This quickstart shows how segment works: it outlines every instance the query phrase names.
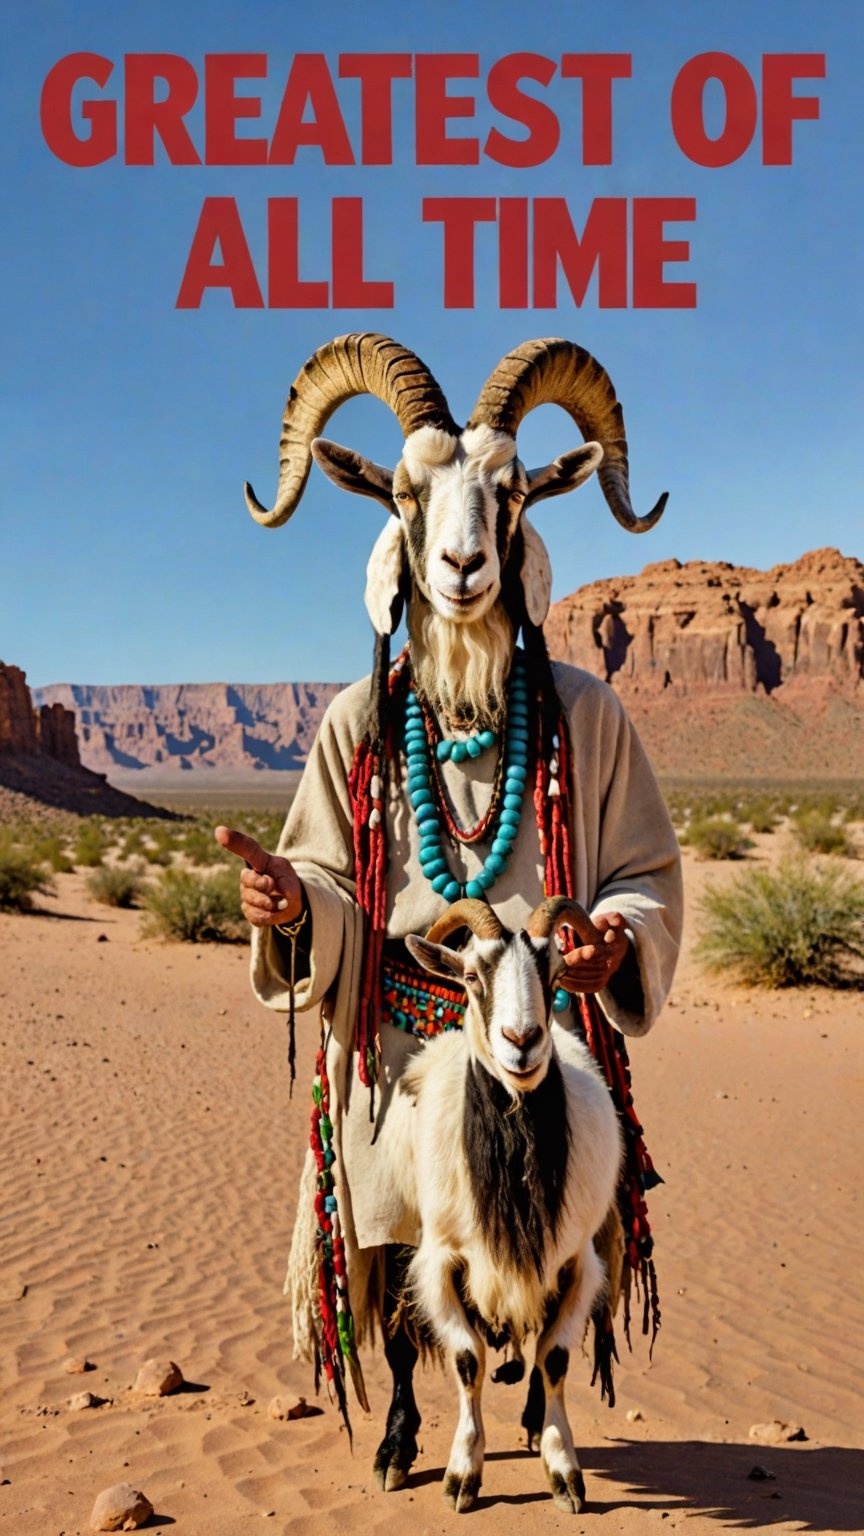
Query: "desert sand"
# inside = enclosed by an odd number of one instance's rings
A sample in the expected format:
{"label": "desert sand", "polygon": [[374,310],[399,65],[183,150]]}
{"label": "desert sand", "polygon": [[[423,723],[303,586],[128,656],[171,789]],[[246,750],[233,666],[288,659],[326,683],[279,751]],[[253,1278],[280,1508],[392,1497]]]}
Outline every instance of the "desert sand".
{"label": "desert sand", "polygon": [[[439,1369],[419,1377],[422,1451],[406,1489],[385,1495],[373,1488],[369,1469],[387,1408],[389,1378],[380,1350],[365,1359],[373,1416],[354,1410],[354,1454],[324,1393],[316,1415],[288,1422],[267,1416],[274,1394],[315,1402],[309,1367],[291,1360],[290,1313],[281,1291],[307,1123],[316,1021],[302,1020],[297,1090],[290,1103],[281,1021],[251,999],[245,946],[186,946],[141,939],[139,914],[95,906],[79,873],[57,877],[57,894],[30,916],[0,916],[3,1103],[0,1186],[2,1204],[0,1526],[15,1536],[74,1536],[85,1531],[99,1490],[124,1480],[145,1491],[156,1512],[147,1529],[186,1536],[239,1536],[262,1528],[302,1536],[336,1532],[446,1532],[456,1525],[439,1487],[455,1422],[455,1388]],[[864,1095],[864,993],[846,992],[763,993],[704,979],[686,950],[670,1002],[654,1033],[632,1045],[635,1098],[663,1184],[650,1200],[664,1320],[651,1363],[642,1337],[622,1356],[613,1411],[589,1387],[588,1361],[574,1361],[568,1384],[569,1411],[588,1484],[589,1511],[569,1519],[554,1508],[538,1461],[520,1444],[523,1388],[487,1385],[484,1404],[488,1440],[484,1487],[469,1528],[487,1532],[603,1529],[633,1536],[683,1525],[694,1536],[722,1527],[844,1533],[864,1528],[864,1235],[860,1199],[861,1118]],[[131,1386],[149,1356],[177,1361],[187,1385],[167,1398],[146,1398]],[[692,943],[695,899],[707,881],[728,880],[732,866],[699,864],[685,853]],[[807,1441],[767,1446],[750,1437],[751,1426],[776,1419],[803,1426]],[[775,858],[779,835],[758,839],[753,859]],[[69,1356],[87,1357],[94,1369],[72,1377],[63,1369]],[[69,1397],[86,1389],[101,1405],[71,1410]]]}

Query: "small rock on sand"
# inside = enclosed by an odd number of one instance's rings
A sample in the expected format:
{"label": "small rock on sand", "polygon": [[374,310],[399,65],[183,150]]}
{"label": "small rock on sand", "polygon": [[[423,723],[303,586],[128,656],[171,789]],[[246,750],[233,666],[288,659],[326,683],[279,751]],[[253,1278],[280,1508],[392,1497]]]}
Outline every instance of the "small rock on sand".
{"label": "small rock on sand", "polygon": [[632,1408],[627,1411],[626,1416],[627,1421],[632,1423],[637,1422],[641,1422],[644,1420],[644,1416],[641,1410],[637,1408]]}
{"label": "small rock on sand", "polygon": [[91,1527],[97,1531],[134,1530],[145,1524],[153,1514],[153,1506],[145,1495],[126,1482],[103,1490],[97,1498],[91,1516]]}
{"label": "small rock on sand", "polygon": [[67,1359],[64,1365],[65,1372],[70,1375],[83,1374],[94,1369],[94,1364],[84,1357],[72,1357]]}
{"label": "small rock on sand", "polygon": [[290,1398],[282,1396],[276,1396],[271,1401],[268,1408],[268,1414],[272,1419],[281,1421],[298,1419],[319,1414],[322,1410],[315,1406],[308,1405],[306,1399],[302,1397],[296,1402],[292,1402]]}
{"label": "small rock on sand", "polygon": [[806,1441],[808,1437],[802,1426],[797,1424],[776,1419],[767,1423],[751,1425],[749,1432],[750,1438],[767,1444],[777,1444],[795,1441]]}
{"label": "small rock on sand", "polygon": [[180,1368],[173,1362],[151,1358],[144,1363],[138,1372],[134,1385],[134,1390],[150,1396],[165,1396],[177,1390],[185,1383]]}
{"label": "small rock on sand", "polygon": [[69,1401],[69,1406],[70,1410],[76,1411],[99,1406],[100,1400],[87,1390],[73,1395]]}

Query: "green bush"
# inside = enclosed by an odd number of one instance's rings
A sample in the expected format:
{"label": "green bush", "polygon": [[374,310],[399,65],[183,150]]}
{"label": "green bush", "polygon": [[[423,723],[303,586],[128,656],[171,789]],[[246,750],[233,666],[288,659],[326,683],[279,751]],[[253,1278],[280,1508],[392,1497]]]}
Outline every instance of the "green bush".
{"label": "green bush", "polygon": [[94,871],[87,881],[87,891],[98,902],[105,905],[123,908],[129,908],[136,904],[142,892],[144,884],[140,867],[120,864],[113,866],[104,865]]}
{"label": "green bush", "polygon": [[144,930],[147,935],[198,943],[205,941],[233,941],[245,936],[246,928],[240,905],[238,871],[227,868],[207,877],[176,869],[166,870],[157,883],[145,892],[143,901],[147,914],[144,924]]}
{"label": "green bush", "polygon": [[152,845],[146,844],[141,849],[144,858],[148,864],[168,868],[172,862],[172,850],[163,844]]}
{"label": "green bush", "polygon": [[196,865],[209,865],[228,861],[233,858],[217,843],[213,834],[213,826],[198,823],[186,829],[180,847],[182,852]]}
{"label": "green bush", "polygon": [[141,826],[133,824],[127,832],[120,849],[119,858],[124,859],[143,856],[145,850],[144,835]]}
{"label": "green bush", "polygon": [[70,873],[73,869],[73,864],[68,854],[66,839],[56,835],[37,837],[33,843],[31,850],[34,857],[38,862],[47,864],[56,873]]}
{"label": "green bush", "polygon": [[698,907],[705,920],[696,953],[708,967],[717,971],[733,971],[746,983],[776,987],[816,984],[836,985],[849,977],[848,961],[864,958],[864,889],[840,866],[824,866],[792,857],[783,861],[774,873],[762,869],[742,874],[728,886],[705,893]]}
{"label": "green bush", "polygon": [[32,898],[33,894],[53,894],[53,884],[42,865],[29,850],[16,846],[7,835],[0,840],[0,910],[29,911],[33,905]]}
{"label": "green bush", "polygon": [[710,817],[690,824],[682,840],[686,845],[694,848],[698,857],[704,860],[731,859],[741,857],[752,844],[736,821],[721,817]]}
{"label": "green bush", "polygon": [[817,807],[800,810],[793,819],[793,833],[802,848],[807,852],[826,854],[837,854],[847,857],[854,857],[854,848],[844,826],[834,823],[829,812]]}
{"label": "green bush", "polygon": [[74,862],[77,866],[98,867],[103,863],[104,856],[110,845],[109,841],[101,824],[94,821],[86,821],[81,824],[73,851]]}
{"label": "green bush", "polygon": [[773,833],[778,825],[779,818],[776,807],[772,802],[758,800],[746,806],[744,814],[752,832],[759,834]]}

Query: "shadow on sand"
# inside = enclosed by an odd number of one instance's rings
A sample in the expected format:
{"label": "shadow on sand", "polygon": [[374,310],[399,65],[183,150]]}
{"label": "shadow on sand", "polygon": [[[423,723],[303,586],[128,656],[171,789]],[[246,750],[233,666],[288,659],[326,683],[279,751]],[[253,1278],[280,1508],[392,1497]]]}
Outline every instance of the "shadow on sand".
{"label": "shadow on sand", "polygon": [[[612,1514],[624,1507],[639,1506],[712,1518],[731,1528],[752,1529],[793,1522],[806,1532],[860,1532],[864,1527],[864,1450],[828,1446],[765,1447],[753,1442],[742,1443],[627,1441],[622,1440],[587,1449],[579,1456],[587,1477],[589,1507],[594,1514]],[[749,1475],[755,1466],[770,1474],[765,1480],[751,1480]]]}
{"label": "shadow on sand", "polygon": [[[861,1533],[864,1528],[864,1451],[837,1447],[763,1447],[754,1442],[726,1443],[691,1441],[663,1442],[618,1440],[578,1451],[587,1482],[587,1515],[596,1516],[614,1515],[625,1509],[640,1509],[670,1516],[703,1517],[733,1529],[752,1530],[793,1523],[806,1533]],[[505,1495],[481,1492],[475,1510],[497,1506],[552,1503],[538,1456],[525,1450],[490,1452],[485,1461],[534,1460],[537,1478],[529,1469],[524,1493]],[[444,1467],[424,1468],[408,1477],[408,1489],[443,1482]],[[748,1474],[757,1466],[769,1476],[754,1481]]]}

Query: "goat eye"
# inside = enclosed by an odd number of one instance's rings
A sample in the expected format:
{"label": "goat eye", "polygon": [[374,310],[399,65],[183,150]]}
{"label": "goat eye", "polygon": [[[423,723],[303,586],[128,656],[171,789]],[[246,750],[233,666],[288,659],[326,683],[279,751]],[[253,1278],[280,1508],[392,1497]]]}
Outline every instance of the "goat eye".
{"label": "goat eye", "polygon": [[478,982],[478,974],[472,971],[466,971],[463,976],[464,983],[473,984]]}
{"label": "goat eye", "polygon": [[509,495],[509,500],[515,503],[520,506],[525,499],[524,493],[519,490],[512,490]]}
{"label": "goat eye", "polygon": [[412,496],[408,493],[403,491],[395,493],[393,499],[397,502],[404,503],[413,500]]}

